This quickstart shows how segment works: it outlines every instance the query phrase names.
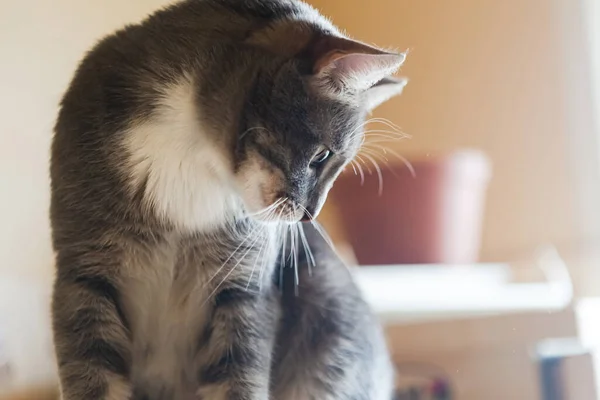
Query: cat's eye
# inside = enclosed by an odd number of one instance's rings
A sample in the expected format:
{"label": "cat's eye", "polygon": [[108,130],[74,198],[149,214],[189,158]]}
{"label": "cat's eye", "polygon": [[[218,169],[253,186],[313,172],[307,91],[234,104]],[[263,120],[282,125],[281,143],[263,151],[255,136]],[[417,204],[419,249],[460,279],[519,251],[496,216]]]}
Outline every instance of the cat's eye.
{"label": "cat's eye", "polygon": [[328,159],[329,159],[332,153],[329,150],[325,149],[315,155],[310,163],[311,167],[316,167],[323,163]]}

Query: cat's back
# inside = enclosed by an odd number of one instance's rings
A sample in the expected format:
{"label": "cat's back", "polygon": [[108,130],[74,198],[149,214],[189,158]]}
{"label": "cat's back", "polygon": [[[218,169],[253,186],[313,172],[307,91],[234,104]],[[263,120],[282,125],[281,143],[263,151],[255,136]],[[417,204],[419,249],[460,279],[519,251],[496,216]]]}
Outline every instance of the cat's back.
{"label": "cat's back", "polygon": [[83,133],[104,139],[127,128],[133,121],[145,120],[157,111],[157,104],[167,89],[180,81],[182,77],[193,76],[193,83],[199,86],[198,90],[218,90],[250,69],[259,62],[265,62],[257,52],[250,50],[248,44],[254,34],[285,20],[303,21],[324,30],[334,30],[333,26],[315,10],[303,2],[292,0],[187,0],[173,4],[152,14],[139,23],[129,25],[99,41],[83,58],[61,102],[60,110],[55,129],[54,155],[69,147],[76,147],[78,152],[97,144],[96,140],[89,146],[85,143],[76,145]]}
{"label": "cat's back", "polygon": [[305,21],[331,31],[334,27],[314,9],[305,3],[294,0],[185,0],[164,8],[155,12],[137,24],[130,24],[99,41],[84,57],[74,78],[89,72],[96,74],[104,72],[96,70],[88,71],[91,67],[110,66],[113,71],[122,67],[126,70],[133,70],[140,67],[149,72],[156,72],[156,63],[160,63],[160,69],[171,68],[180,70],[192,63],[201,62],[201,58],[217,54],[222,47],[241,45],[256,31],[283,20],[292,20]]}

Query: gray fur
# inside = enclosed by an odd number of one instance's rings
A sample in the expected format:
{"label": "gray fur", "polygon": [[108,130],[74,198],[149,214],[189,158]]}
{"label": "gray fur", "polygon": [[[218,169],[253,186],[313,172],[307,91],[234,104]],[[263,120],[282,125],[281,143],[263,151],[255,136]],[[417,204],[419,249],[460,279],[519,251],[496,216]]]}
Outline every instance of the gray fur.
{"label": "gray fur", "polygon": [[[298,233],[291,242],[288,232],[297,232],[299,219],[312,219],[319,211],[335,178],[357,152],[362,139],[362,124],[369,107],[398,92],[398,84],[382,79],[399,66],[404,58],[344,39],[336,28],[303,3],[290,0],[187,0],[154,14],[139,25],[131,25],[99,42],[82,62],[62,102],[54,136],[51,166],[52,190],[51,214],[57,270],[53,302],[53,326],[64,400],[310,399],[387,399],[391,397],[391,370],[380,329],[340,261],[308,223],[305,248]],[[357,67],[355,76],[344,71],[346,46],[356,46],[375,58],[365,58],[373,70]],[[333,155],[319,164],[315,157],[326,148]],[[313,250],[316,266],[312,266],[309,248]]]}

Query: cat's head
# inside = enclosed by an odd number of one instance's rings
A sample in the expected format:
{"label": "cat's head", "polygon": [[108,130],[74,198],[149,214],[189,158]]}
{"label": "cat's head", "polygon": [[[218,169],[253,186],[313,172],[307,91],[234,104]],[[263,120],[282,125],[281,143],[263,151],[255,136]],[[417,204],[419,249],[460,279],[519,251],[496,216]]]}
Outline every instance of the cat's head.
{"label": "cat's head", "polygon": [[[169,80],[145,95],[153,101],[150,116],[134,121],[123,137],[128,162],[123,163],[134,195],[141,193],[145,207],[173,225],[194,231],[223,224],[228,218],[249,215],[260,220],[295,222],[317,216],[337,176],[356,155],[362,143],[365,117],[376,106],[402,91],[407,81],[391,77],[404,61],[405,55],[385,51],[346,38],[313,10],[299,2],[293,2],[300,9],[266,26],[252,22],[253,31],[235,36],[221,26],[235,40],[216,43],[224,47],[218,51],[211,48],[209,57],[204,57],[198,74],[193,71],[174,81]],[[181,53],[187,56],[190,42],[186,41]]]}
{"label": "cat's head", "polygon": [[[344,167],[355,157],[362,143],[365,117],[372,109],[402,91],[407,81],[391,77],[405,60],[405,54],[391,53],[330,33],[313,34],[303,48],[282,48],[277,43],[276,30],[256,40],[265,43],[270,51],[296,54],[280,64],[260,74],[246,104],[236,148],[235,177],[245,206],[257,219],[293,221],[313,219],[318,215],[335,180]],[[283,46],[293,47],[288,40]]]}

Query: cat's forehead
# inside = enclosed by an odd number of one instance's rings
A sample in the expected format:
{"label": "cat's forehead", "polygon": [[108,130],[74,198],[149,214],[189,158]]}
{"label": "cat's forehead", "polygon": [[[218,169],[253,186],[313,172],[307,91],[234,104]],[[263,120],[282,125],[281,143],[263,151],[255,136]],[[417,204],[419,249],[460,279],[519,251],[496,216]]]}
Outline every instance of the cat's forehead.
{"label": "cat's forehead", "polygon": [[363,114],[360,108],[355,107],[348,104],[338,103],[330,103],[329,106],[324,106],[316,107],[315,112],[310,115],[304,123],[298,123],[307,127],[300,133],[306,136],[310,136],[310,140],[328,147],[335,152],[341,152],[353,144],[362,134],[362,129]]}
{"label": "cat's forehead", "polygon": [[337,151],[341,151],[360,142],[363,131],[363,127],[364,113],[356,108],[348,107],[340,112],[337,119],[334,119],[329,133],[329,138],[331,142],[332,150]]}

